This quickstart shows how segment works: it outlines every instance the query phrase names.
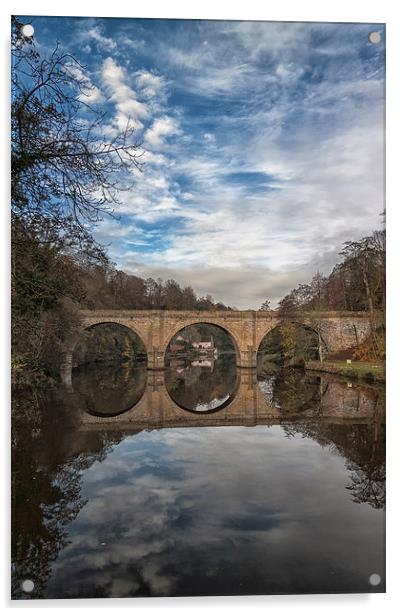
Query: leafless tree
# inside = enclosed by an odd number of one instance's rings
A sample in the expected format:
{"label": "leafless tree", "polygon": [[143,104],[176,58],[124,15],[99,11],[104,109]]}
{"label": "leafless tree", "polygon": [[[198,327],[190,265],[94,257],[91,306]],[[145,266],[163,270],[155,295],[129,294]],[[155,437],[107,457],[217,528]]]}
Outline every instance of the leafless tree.
{"label": "leafless tree", "polygon": [[271,309],[271,301],[267,299],[262,304],[259,310],[262,311],[270,311]]}
{"label": "leafless tree", "polygon": [[105,114],[90,104],[92,85],[81,63],[57,45],[49,57],[42,58],[36,49],[34,41],[23,36],[21,22],[13,17],[12,24],[12,110],[11,122],[12,148],[12,217],[30,231],[46,240],[42,232],[44,219],[48,230],[55,230],[66,245],[77,244],[86,249],[92,244],[88,227],[99,221],[105,213],[113,214],[113,207],[119,200],[121,192],[133,186],[134,170],[141,170],[141,146],[136,137],[132,123],[128,120],[126,127],[109,138],[105,134]]}

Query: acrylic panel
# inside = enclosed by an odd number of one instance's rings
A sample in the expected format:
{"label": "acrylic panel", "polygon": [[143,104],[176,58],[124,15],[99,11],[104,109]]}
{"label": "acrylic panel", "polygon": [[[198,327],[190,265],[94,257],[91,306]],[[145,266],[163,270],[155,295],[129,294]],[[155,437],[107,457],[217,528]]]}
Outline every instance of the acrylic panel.
{"label": "acrylic panel", "polygon": [[17,16],[11,22],[12,243],[12,599],[22,599],[385,592],[385,235],[384,156],[385,24],[319,23]]}

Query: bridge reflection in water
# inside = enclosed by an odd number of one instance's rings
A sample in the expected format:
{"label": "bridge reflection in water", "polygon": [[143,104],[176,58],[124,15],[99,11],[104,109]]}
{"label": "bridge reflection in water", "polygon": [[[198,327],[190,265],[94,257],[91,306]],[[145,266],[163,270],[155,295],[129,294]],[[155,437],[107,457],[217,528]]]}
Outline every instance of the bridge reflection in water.
{"label": "bridge reflection in water", "polygon": [[[326,423],[380,424],[384,422],[385,405],[382,392],[372,387],[357,386],[349,382],[328,375],[322,376],[316,373],[288,372],[287,377],[279,376],[257,377],[257,370],[238,368],[226,395],[216,396],[215,407],[206,401],[191,408],[178,400],[172,385],[172,372],[149,372],[140,370],[127,382],[123,392],[118,394],[116,389],[101,389],[98,378],[94,381],[97,397],[88,396],[88,378],[84,379],[86,390],[80,386],[78,377],[74,379],[70,391],[70,402],[77,411],[81,430],[112,430],[134,432],[146,429],[213,426],[248,426],[281,424],[288,421],[317,420]],[[114,407],[111,401],[114,394]]]}

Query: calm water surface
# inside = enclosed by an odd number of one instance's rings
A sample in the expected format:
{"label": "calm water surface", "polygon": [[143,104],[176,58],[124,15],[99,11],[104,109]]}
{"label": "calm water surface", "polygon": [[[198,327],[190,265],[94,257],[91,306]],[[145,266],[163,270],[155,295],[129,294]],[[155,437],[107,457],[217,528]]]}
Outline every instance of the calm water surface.
{"label": "calm water surface", "polygon": [[[13,446],[13,598],[132,597],[136,596],[354,592],[383,592],[385,588],[384,552],[385,446],[384,391],[379,387],[358,386],[347,381],[294,370],[255,372],[236,370],[232,355],[216,359],[172,361],[165,373],[147,373],[145,366],[100,367],[76,371],[71,390],[31,391],[14,397]],[[32,580],[35,588],[29,594],[22,589],[23,580]],[[378,574],[382,581],[376,586],[370,585],[370,575]]]}

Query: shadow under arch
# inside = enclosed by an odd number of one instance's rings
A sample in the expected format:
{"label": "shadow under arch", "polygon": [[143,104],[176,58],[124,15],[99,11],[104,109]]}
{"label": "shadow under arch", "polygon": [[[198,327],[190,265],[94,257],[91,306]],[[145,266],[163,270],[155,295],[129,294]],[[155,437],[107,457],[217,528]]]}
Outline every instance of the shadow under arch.
{"label": "shadow under arch", "polygon": [[[236,365],[240,355],[237,342],[231,332],[226,328],[210,321],[211,320],[200,320],[181,327],[171,336],[165,350],[165,367],[164,382],[167,393],[174,404],[183,411],[198,415],[209,415],[221,411],[232,403],[238,392],[240,381]],[[226,350],[213,357],[204,357],[210,366],[197,366],[185,352],[175,358],[169,355],[170,344],[183,332],[190,327],[196,327],[200,325],[211,327],[211,337],[214,338],[214,329],[224,333],[228,343],[222,343]],[[178,366],[172,365],[171,361],[180,362]],[[215,402],[217,406],[212,406]]]}
{"label": "shadow under arch", "polygon": [[129,327],[116,321],[112,321],[100,321],[81,328],[80,332],[75,336],[71,352],[74,353],[75,348],[82,338],[82,336],[85,332],[89,332],[94,330],[102,326],[112,326],[117,328],[128,332],[138,338],[144,350],[144,360],[146,360],[147,354],[147,347],[142,335],[138,332],[136,328],[130,325]]}
{"label": "shadow under arch", "polygon": [[73,364],[74,351],[79,343],[83,341],[82,332],[91,332],[105,325],[110,329],[108,333],[113,339],[113,330],[129,332],[129,340],[138,344],[140,357],[130,358],[116,362],[97,362],[87,363],[75,369],[71,368],[71,386],[72,390],[79,400],[80,406],[90,415],[98,417],[117,417],[138,405],[145,392],[147,384],[147,359],[146,348],[140,336],[133,330],[123,325],[108,321],[110,322],[92,324],[84,329],[77,338],[71,352],[71,359]]}
{"label": "shadow under arch", "polygon": [[329,348],[326,341],[323,337],[319,329],[313,325],[309,323],[304,323],[295,319],[291,319],[293,320],[287,321],[295,325],[296,325],[303,328],[303,329],[311,331],[317,335],[322,351],[325,355],[329,353]]}

